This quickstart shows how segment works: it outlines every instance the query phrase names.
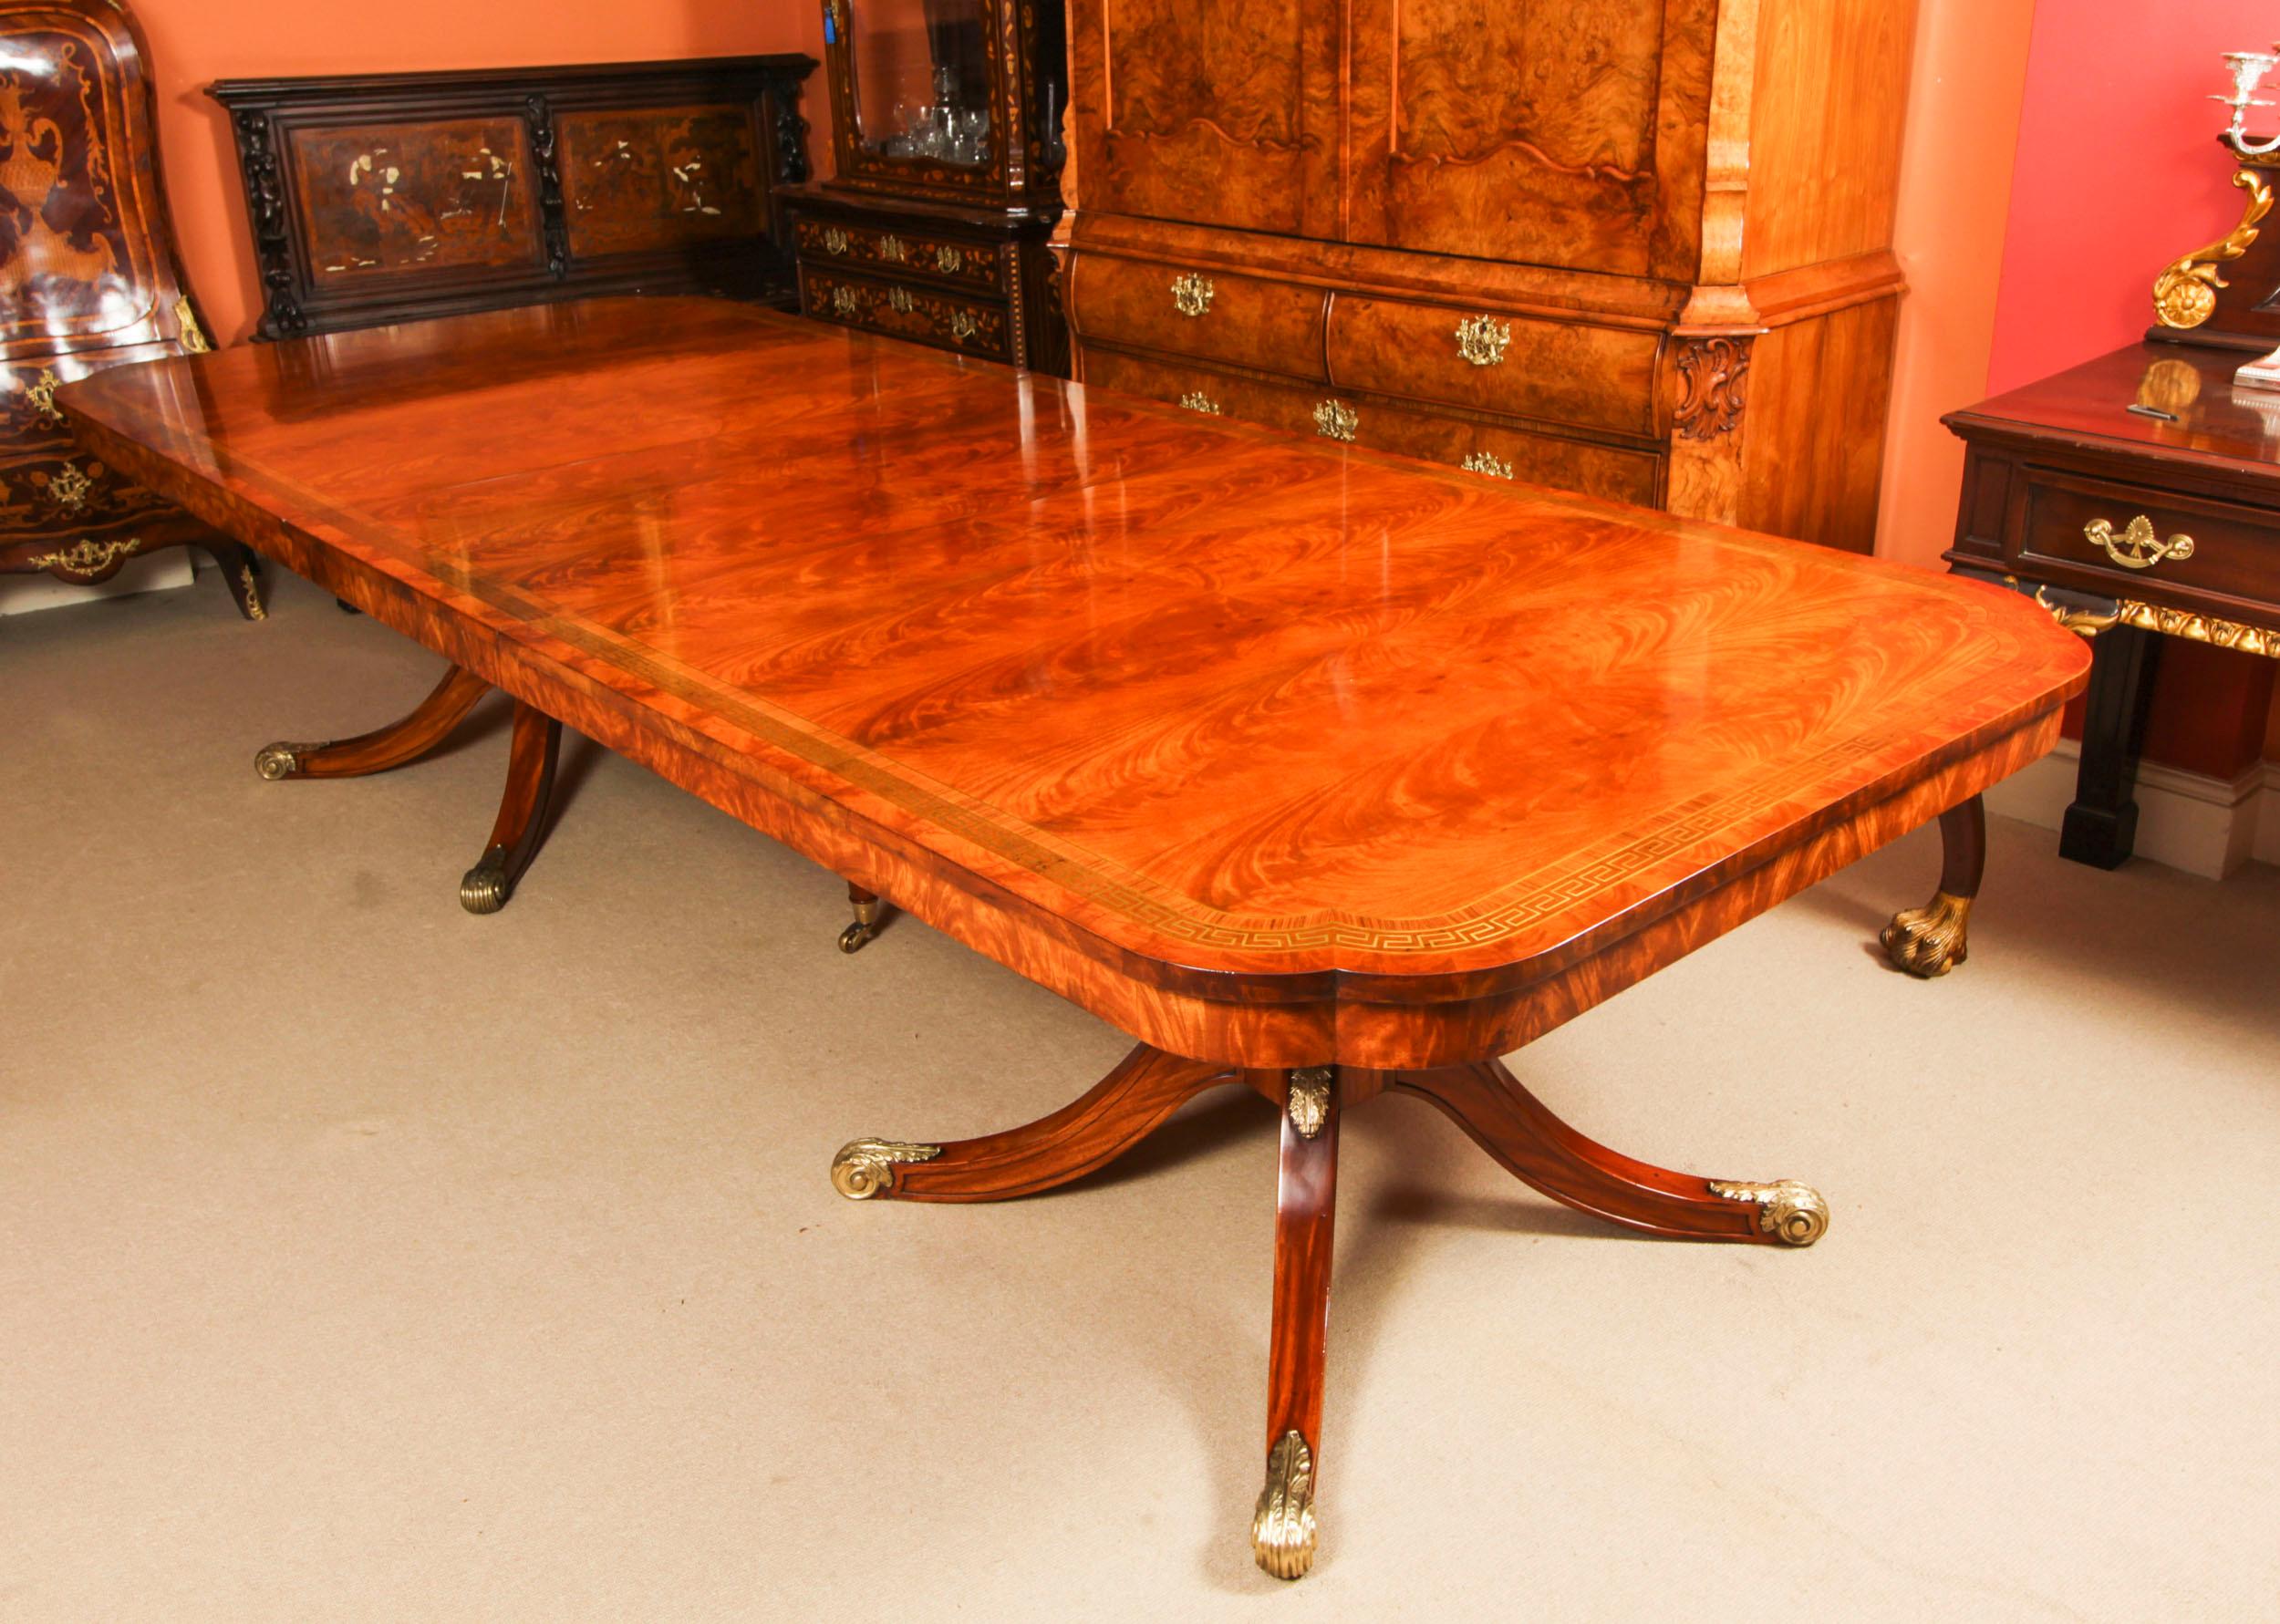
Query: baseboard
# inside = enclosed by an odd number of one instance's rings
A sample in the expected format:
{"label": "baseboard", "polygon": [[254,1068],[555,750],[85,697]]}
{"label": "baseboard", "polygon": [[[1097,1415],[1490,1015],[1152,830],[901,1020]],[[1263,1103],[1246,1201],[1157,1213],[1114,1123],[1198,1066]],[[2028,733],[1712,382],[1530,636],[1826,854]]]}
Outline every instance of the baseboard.
{"label": "baseboard", "polygon": [[[2149,761],[2140,766],[2135,792],[2140,812],[2134,851],[2136,856],[2208,878],[2223,878],[2251,861],[2280,864],[2280,763],[2255,762],[2229,782]],[[2060,826],[2065,810],[2074,798],[2080,746],[2063,739],[2051,753],[1985,793],[1987,810],[2056,831]]]}

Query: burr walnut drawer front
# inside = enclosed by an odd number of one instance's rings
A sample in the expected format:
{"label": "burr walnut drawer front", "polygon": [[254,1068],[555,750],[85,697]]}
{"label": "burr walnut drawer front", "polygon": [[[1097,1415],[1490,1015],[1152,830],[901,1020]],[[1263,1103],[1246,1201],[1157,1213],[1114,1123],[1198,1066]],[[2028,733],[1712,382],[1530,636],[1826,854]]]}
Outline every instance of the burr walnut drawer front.
{"label": "burr walnut drawer front", "polygon": [[2220,595],[2231,599],[2273,602],[2280,594],[2280,512],[2042,470],[2029,470],[2017,556],[2022,565],[2050,569],[2055,580],[2071,576],[2127,594],[2155,585]]}
{"label": "burr walnut drawer front", "polygon": [[1329,378],[1339,387],[1647,437],[1653,433],[1653,395],[1660,335],[1648,332],[1394,300],[1341,295],[1330,313],[1327,343]]}
{"label": "burr walnut drawer front", "polygon": [[905,231],[891,231],[803,216],[794,221],[795,253],[803,262],[853,272],[930,281],[983,293],[998,293],[1006,285],[1003,245],[976,243]]}
{"label": "burr walnut drawer front", "polygon": [[1445,414],[1357,395],[1340,395],[1319,385],[1292,384],[1237,376],[1197,365],[1093,349],[1083,357],[1086,384],[1152,397],[1203,413],[1266,425],[1296,433],[1451,465],[1485,479],[1549,486],[1618,501],[1651,505],[1660,499],[1661,459],[1654,454],[1595,444]]}
{"label": "burr walnut drawer front", "polygon": [[835,274],[803,264],[799,273],[803,313],[813,318],[900,337],[946,349],[1002,361],[1010,358],[1006,307],[991,302],[964,298],[935,289]]}
{"label": "burr walnut drawer front", "polygon": [[1200,357],[1311,380],[1323,380],[1323,327],[1326,295],[1321,288],[1156,262],[1108,257],[1079,251],[1073,256],[1069,312],[1073,327],[1085,340]]}

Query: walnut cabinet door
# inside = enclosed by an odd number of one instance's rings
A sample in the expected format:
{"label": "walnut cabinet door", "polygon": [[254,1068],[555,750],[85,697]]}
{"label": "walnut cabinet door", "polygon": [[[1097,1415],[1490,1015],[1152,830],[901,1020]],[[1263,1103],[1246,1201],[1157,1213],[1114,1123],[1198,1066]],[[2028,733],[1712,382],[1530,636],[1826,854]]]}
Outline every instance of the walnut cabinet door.
{"label": "walnut cabinet door", "polygon": [[1703,181],[1718,0],[1353,0],[1347,49],[1351,88],[1343,170],[1345,241],[1574,269],[1691,280],[1698,264]]}
{"label": "walnut cabinet door", "polygon": [[1342,209],[1338,174],[1342,0],[1075,0],[1072,8],[1073,97],[1076,106],[1103,110],[1078,120],[1078,171],[1084,205],[1100,211],[1280,234],[1336,238]]}

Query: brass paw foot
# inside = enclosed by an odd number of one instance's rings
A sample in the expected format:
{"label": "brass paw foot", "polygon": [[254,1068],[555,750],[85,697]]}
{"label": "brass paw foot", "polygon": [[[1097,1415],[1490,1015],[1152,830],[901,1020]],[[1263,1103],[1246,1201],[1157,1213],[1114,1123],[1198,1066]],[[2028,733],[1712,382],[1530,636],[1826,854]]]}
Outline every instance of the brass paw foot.
{"label": "brass paw foot", "polygon": [[1311,1568],[1316,1551],[1317,1526],[1313,1505],[1312,1455],[1304,1437],[1295,1429],[1286,1433],[1270,1452],[1266,1480],[1257,1502],[1251,1533],[1255,1557],[1260,1568],[1277,1578],[1293,1580],[1304,1576]]}
{"label": "brass paw foot", "polygon": [[1767,1184],[1709,1181],[1710,1192],[1726,1199],[1759,1205],[1759,1229],[1788,1245],[1802,1247],[1814,1244],[1827,1230],[1829,1222],[1827,1205],[1820,1194],[1797,1180],[1784,1180]]}
{"label": "brass paw foot", "polygon": [[264,781],[277,781],[297,776],[300,771],[300,755],[322,749],[323,745],[278,741],[266,745],[257,751],[254,760],[255,771]]}
{"label": "brass paw foot", "polygon": [[942,1154],[942,1148],[937,1145],[858,1138],[845,1145],[834,1157],[831,1173],[832,1182],[840,1194],[852,1200],[864,1200],[893,1190],[895,1165],[930,1161]]}
{"label": "brass paw foot", "polygon": [[1879,938],[1894,966],[1914,976],[1928,978],[1943,975],[1951,968],[1966,961],[1968,956],[1967,924],[1973,899],[1942,890],[1924,906],[1900,911]]}
{"label": "brass paw foot", "polygon": [[460,901],[464,910],[472,915],[484,915],[498,913],[503,908],[508,897],[506,854],[502,849],[489,852],[463,875],[459,891]]}

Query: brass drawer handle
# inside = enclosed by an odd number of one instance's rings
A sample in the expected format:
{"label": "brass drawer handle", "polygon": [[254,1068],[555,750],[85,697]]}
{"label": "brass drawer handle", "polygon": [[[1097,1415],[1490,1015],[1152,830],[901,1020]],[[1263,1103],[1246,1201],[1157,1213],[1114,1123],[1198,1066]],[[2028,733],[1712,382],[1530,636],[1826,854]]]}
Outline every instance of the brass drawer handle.
{"label": "brass drawer handle", "polygon": [[1178,403],[1183,408],[1208,415],[1222,415],[1222,407],[1202,391],[1193,391],[1181,395]]}
{"label": "brass drawer handle", "polygon": [[855,316],[858,311],[858,295],[854,288],[843,285],[832,290],[832,302],[834,312],[840,316]]}
{"label": "brass drawer handle", "polygon": [[897,236],[887,234],[880,238],[877,244],[877,251],[882,261],[904,262],[907,257],[905,245]]}
{"label": "brass drawer handle", "polygon": [[1350,443],[1355,440],[1359,420],[1357,411],[1335,400],[1324,400],[1314,408],[1313,418],[1321,436]]}
{"label": "brass drawer handle", "polygon": [[826,252],[835,256],[845,254],[850,245],[850,241],[847,232],[837,226],[826,226],[822,233],[822,240]]}
{"label": "brass drawer handle", "polygon": [[956,274],[961,267],[964,259],[961,251],[954,245],[941,244],[936,247],[935,255],[938,269],[944,274]]}
{"label": "brass drawer handle", "polygon": [[978,320],[969,311],[959,310],[952,314],[949,326],[954,339],[961,343],[974,336],[978,329]]}
{"label": "brass drawer handle", "polygon": [[895,311],[901,314],[910,314],[913,308],[913,299],[909,292],[900,287],[893,287],[888,290],[888,303]]}
{"label": "brass drawer handle", "polygon": [[1485,450],[1472,453],[1463,460],[1461,466],[1464,470],[1509,481],[1515,480],[1515,471],[1511,464]]}
{"label": "brass drawer handle", "polygon": [[1500,364],[1511,336],[1510,323],[1498,321],[1485,314],[1461,321],[1455,331],[1458,351],[1464,359],[1477,367]]}
{"label": "brass drawer handle", "polygon": [[2086,538],[2103,550],[2114,563],[2132,570],[2147,570],[2166,560],[2184,560],[2193,556],[2194,542],[2189,535],[2179,533],[2160,542],[2149,516],[2142,514],[2136,516],[2118,537],[2109,521],[2099,518],[2084,526]]}
{"label": "brass drawer handle", "polygon": [[1209,279],[1194,273],[1186,273],[1175,277],[1170,284],[1174,304],[1178,313],[1190,317],[1201,317],[1212,304],[1216,290],[1214,283]]}

